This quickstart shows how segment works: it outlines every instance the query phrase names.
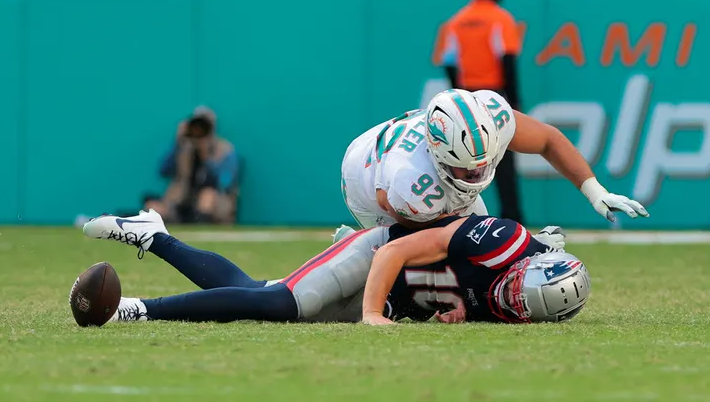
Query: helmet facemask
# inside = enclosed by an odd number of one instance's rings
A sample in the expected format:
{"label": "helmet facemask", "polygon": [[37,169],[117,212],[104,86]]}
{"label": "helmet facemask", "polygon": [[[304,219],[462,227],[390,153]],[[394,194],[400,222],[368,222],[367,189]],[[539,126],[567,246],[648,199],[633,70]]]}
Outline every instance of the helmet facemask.
{"label": "helmet facemask", "polygon": [[[493,292],[492,303],[492,311],[498,317],[506,321],[516,323],[531,323],[530,319],[532,312],[527,303],[526,295],[523,291],[523,285],[526,271],[530,263],[529,257],[515,263],[509,270],[502,274],[494,283],[495,288]],[[510,304],[506,298],[506,293],[509,293]]]}
{"label": "helmet facemask", "polygon": [[435,163],[437,172],[444,182],[462,198],[472,198],[488,187],[495,177],[495,166],[491,163],[487,163],[473,169],[467,169],[467,172],[473,177],[464,179],[457,178],[453,172],[452,168],[457,166],[451,166],[441,163]]}

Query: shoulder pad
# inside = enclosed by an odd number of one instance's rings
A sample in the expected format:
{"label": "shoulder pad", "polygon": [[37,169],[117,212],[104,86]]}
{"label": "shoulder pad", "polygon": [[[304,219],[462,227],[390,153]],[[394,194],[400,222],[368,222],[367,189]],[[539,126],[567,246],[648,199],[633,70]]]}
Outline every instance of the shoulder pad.
{"label": "shoulder pad", "polygon": [[508,219],[500,219],[488,216],[471,216],[461,226],[453,236],[449,249],[450,257],[467,259],[472,263],[494,269],[502,268],[514,262],[525,253],[531,240],[531,235],[523,226],[516,222]]}
{"label": "shoulder pad", "polygon": [[508,101],[501,95],[491,90],[479,90],[472,93],[485,104],[493,117],[500,135],[506,144],[512,140],[516,130],[516,125],[515,116],[512,108]]}

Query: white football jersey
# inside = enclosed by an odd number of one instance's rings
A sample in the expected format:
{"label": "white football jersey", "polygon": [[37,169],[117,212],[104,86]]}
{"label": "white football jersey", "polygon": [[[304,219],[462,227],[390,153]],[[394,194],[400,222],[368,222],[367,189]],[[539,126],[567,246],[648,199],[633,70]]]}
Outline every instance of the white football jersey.
{"label": "white football jersey", "polygon": [[[344,195],[348,206],[355,215],[359,213],[373,213],[380,217],[387,216],[386,212],[379,207],[376,200],[376,190],[381,189],[387,192],[387,199],[392,208],[407,219],[418,222],[429,222],[443,213],[461,213],[473,204],[475,198],[463,200],[445,185],[438,175],[433,163],[427,154],[426,125],[426,110],[414,110],[374,127],[355,139],[348,149],[342,166]],[[488,107],[498,126],[500,138],[500,152],[494,163],[497,167],[515,132],[515,120],[511,107],[503,97],[492,91],[483,90],[474,92]],[[369,221],[364,227],[374,225]]]}

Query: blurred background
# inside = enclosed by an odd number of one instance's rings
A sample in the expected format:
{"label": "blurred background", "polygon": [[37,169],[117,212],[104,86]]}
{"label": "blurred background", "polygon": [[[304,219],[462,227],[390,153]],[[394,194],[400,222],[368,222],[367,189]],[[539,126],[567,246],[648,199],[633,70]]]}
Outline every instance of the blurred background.
{"label": "blurred background", "polygon": [[[219,191],[191,194],[195,205],[208,204],[220,223],[277,226],[328,226],[353,222],[340,194],[340,162],[349,143],[367,129],[404,111],[423,107],[435,93],[451,85],[441,61],[443,24],[470,2],[462,0],[243,1],[231,0],[0,0],[0,196],[0,224],[64,225],[105,212],[134,212],[148,204],[169,209],[188,191],[171,181],[180,169],[200,172],[179,152],[181,144],[191,144],[189,155],[203,155],[205,169],[218,171],[210,187]],[[706,229],[710,224],[706,198],[710,193],[710,159],[708,86],[710,1],[702,0],[652,1],[644,0],[503,0],[500,5],[514,16],[522,49],[517,61],[521,110],[562,129],[579,148],[608,190],[642,201],[653,217],[645,220],[619,219],[620,226],[631,229]],[[519,183],[519,201],[527,226],[559,225],[571,228],[609,228],[572,184],[557,176],[539,156],[520,156],[516,160]],[[482,194],[492,214],[499,214],[500,202],[494,185]]]}

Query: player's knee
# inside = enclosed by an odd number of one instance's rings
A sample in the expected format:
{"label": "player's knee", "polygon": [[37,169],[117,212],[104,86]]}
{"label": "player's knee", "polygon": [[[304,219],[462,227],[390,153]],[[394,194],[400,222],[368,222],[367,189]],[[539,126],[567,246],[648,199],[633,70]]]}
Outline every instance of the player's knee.
{"label": "player's knee", "polygon": [[373,256],[375,251],[380,248],[387,244],[389,237],[389,227],[377,227],[372,229],[365,235],[365,239],[368,244],[367,251],[371,251]]}
{"label": "player's knee", "polygon": [[303,318],[309,319],[314,317],[320,313],[323,308],[323,303],[320,295],[315,292],[310,291],[308,292],[304,292],[293,296],[296,296],[296,300],[299,308],[299,315]]}

